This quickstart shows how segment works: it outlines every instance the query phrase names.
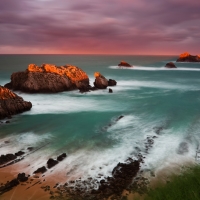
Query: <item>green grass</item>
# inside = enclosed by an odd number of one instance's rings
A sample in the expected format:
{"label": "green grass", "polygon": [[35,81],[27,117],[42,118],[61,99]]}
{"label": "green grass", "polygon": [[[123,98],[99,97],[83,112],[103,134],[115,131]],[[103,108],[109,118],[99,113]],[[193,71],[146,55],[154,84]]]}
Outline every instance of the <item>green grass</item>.
{"label": "green grass", "polygon": [[160,186],[154,189],[150,189],[147,193],[147,196],[143,199],[146,200],[200,200],[200,166],[196,166],[192,168],[185,171],[182,175],[178,175],[171,177],[170,182],[169,182],[162,186]]}

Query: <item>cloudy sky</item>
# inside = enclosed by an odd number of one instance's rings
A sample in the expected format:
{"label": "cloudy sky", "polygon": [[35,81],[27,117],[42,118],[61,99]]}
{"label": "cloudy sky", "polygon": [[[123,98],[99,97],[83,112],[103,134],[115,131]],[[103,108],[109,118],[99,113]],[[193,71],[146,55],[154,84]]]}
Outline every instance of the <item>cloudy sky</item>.
{"label": "cloudy sky", "polygon": [[97,0],[7,0],[0,0],[0,54],[12,53],[16,54],[21,53],[30,53],[83,54],[161,54],[176,55],[187,51],[193,54],[200,54],[200,0]]}

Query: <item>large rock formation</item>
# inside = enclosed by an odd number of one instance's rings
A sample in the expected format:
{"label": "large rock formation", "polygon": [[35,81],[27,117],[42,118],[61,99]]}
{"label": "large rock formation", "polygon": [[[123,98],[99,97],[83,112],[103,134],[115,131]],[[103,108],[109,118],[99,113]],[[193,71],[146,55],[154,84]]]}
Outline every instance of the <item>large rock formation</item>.
{"label": "large rock formation", "polygon": [[173,62],[170,62],[166,64],[165,67],[168,68],[177,68]]}
{"label": "large rock formation", "polygon": [[31,102],[24,101],[23,98],[12,92],[8,89],[2,86],[0,86],[0,119],[7,118],[5,117],[10,117],[12,115],[23,112],[24,111],[30,110],[32,106]]}
{"label": "large rock formation", "polygon": [[79,89],[88,87],[89,83],[89,79],[87,75],[84,71],[77,67],[76,66],[68,65],[57,67],[59,66],[48,64],[44,64],[40,67],[34,64],[30,64],[26,70],[22,72],[17,72],[12,74],[11,78],[11,82],[5,85],[7,88],[15,90],[20,90],[26,92],[34,93],[38,93],[45,92],[52,93],[70,90],[76,89],[78,88]]}
{"label": "large rock formation", "polygon": [[200,55],[195,55],[197,56],[191,55],[187,52],[186,52],[182,54],[181,54],[177,60],[177,62],[200,62]]}
{"label": "large rock formation", "polygon": [[120,67],[132,67],[130,64],[124,61],[121,61],[120,64],[117,65]]}

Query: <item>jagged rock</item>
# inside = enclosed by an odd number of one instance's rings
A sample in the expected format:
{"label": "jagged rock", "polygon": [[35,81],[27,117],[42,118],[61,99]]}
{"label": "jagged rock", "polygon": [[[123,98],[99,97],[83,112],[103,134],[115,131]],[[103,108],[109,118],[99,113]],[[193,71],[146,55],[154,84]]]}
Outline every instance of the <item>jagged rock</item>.
{"label": "jagged rock", "polygon": [[[12,115],[26,111],[30,110],[32,106],[31,102],[24,101],[23,98],[12,92],[8,89],[2,86],[0,86],[0,119],[7,118],[5,117],[9,117]],[[7,123],[9,123],[8,121]]]}
{"label": "jagged rock", "polygon": [[109,93],[113,93],[113,91],[110,87],[109,89]]}
{"label": "jagged rock", "polygon": [[117,65],[120,67],[132,67],[130,64],[124,61],[121,61],[120,64]]}
{"label": "jagged rock", "polygon": [[197,56],[191,55],[187,52],[186,52],[182,54],[181,54],[177,60],[177,62],[200,62],[200,55],[195,55]]}
{"label": "jagged rock", "polygon": [[40,168],[39,168],[35,171],[33,172],[34,174],[39,173],[45,173],[47,170],[45,166],[44,166]]}
{"label": "jagged rock", "polygon": [[1,195],[6,192],[10,190],[14,187],[18,185],[19,185],[19,181],[16,179],[14,179],[8,182],[4,185],[0,187],[0,195]]}
{"label": "jagged rock", "polygon": [[117,83],[115,80],[111,79],[109,79],[108,82],[108,86],[115,86]]}
{"label": "jagged rock", "polygon": [[47,167],[50,168],[51,168],[57,164],[58,164],[58,161],[51,158],[47,161]]}
{"label": "jagged rock", "polygon": [[19,173],[17,177],[17,180],[21,182],[26,182],[28,179],[28,177],[26,177],[25,173]]}
{"label": "jagged rock", "polygon": [[20,156],[26,153],[23,153],[25,152],[20,151],[14,154],[17,156]]}
{"label": "jagged rock", "polygon": [[128,187],[132,182],[133,178],[135,177],[139,170],[140,164],[138,160],[133,161],[132,159],[129,163],[118,163],[118,165],[113,169],[112,173],[112,177],[107,177],[107,179],[105,181],[104,179],[100,180],[100,184],[98,190],[92,192],[97,194],[99,195],[99,199],[107,198],[112,195],[114,194],[117,195],[121,195],[122,191]]}
{"label": "jagged rock", "polygon": [[166,64],[165,67],[168,68],[177,68],[173,62],[170,62]]}
{"label": "jagged rock", "polygon": [[5,155],[1,155],[0,158],[0,165],[2,165],[17,158],[17,156],[13,154],[7,154]]}
{"label": "jagged rock", "polygon": [[57,161],[61,161],[65,158],[67,157],[66,153],[64,153],[62,154],[57,157]]}
{"label": "jagged rock", "polygon": [[108,80],[102,75],[98,72],[95,72],[94,75],[95,79],[94,86],[99,89],[106,89],[108,85]]}
{"label": "jagged rock", "polygon": [[59,67],[55,65],[45,64],[44,64],[40,67],[34,64],[30,64],[27,70],[23,72],[17,72],[12,74],[11,78],[11,82],[5,85],[7,88],[15,90],[20,90],[25,92],[34,93],[52,93],[70,90],[77,89],[81,88],[80,89],[88,87],[89,83],[89,79],[87,74],[81,69],[75,66],[69,65],[61,66]]}

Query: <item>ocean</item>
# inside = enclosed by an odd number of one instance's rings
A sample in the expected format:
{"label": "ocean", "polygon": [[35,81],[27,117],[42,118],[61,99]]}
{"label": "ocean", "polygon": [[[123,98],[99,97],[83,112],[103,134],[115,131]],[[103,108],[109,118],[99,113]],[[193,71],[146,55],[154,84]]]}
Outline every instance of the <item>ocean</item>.
{"label": "ocean", "polygon": [[[78,66],[86,72],[90,79],[90,84],[93,85],[94,79],[94,72],[99,72],[108,79],[113,79],[117,81],[117,85],[112,87],[113,93],[108,93],[108,89],[81,93],[77,90],[52,94],[28,94],[18,91],[14,91],[27,101],[31,101],[33,105],[31,110],[12,117],[9,124],[4,123],[0,124],[0,148],[1,154],[14,153],[21,150],[26,152],[28,147],[33,147],[37,150],[15,165],[23,167],[22,171],[31,174],[39,167],[44,166],[49,158],[55,158],[62,153],[67,153],[67,158],[62,161],[48,174],[55,174],[59,181],[63,183],[68,180],[85,179],[91,178],[100,179],[111,175],[113,169],[119,162],[124,163],[128,158],[137,159],[139,154],[144,157],[144,161],[141,165],[141,169],[145,172],[152,172],[156,175],[162,169],[169,170],[175,166],[180,168],[188,164],[198,163],[198,153],[200,138],[200,63],[175,63],[178,69],[165,69],[165,64],[170,61],[175,62],[178,56],[139,56],[123,55],[119,56],[103,55],[0,55],[0,85],[8,84],[12,73],[25,70],[30,62],[39,65],[46,63],[61,65],[70,64]],[[122,59],[134,66],[133,68],[121,68],[117,66]],[[153,142],[148,143],[148,138],[153,138]]]}

